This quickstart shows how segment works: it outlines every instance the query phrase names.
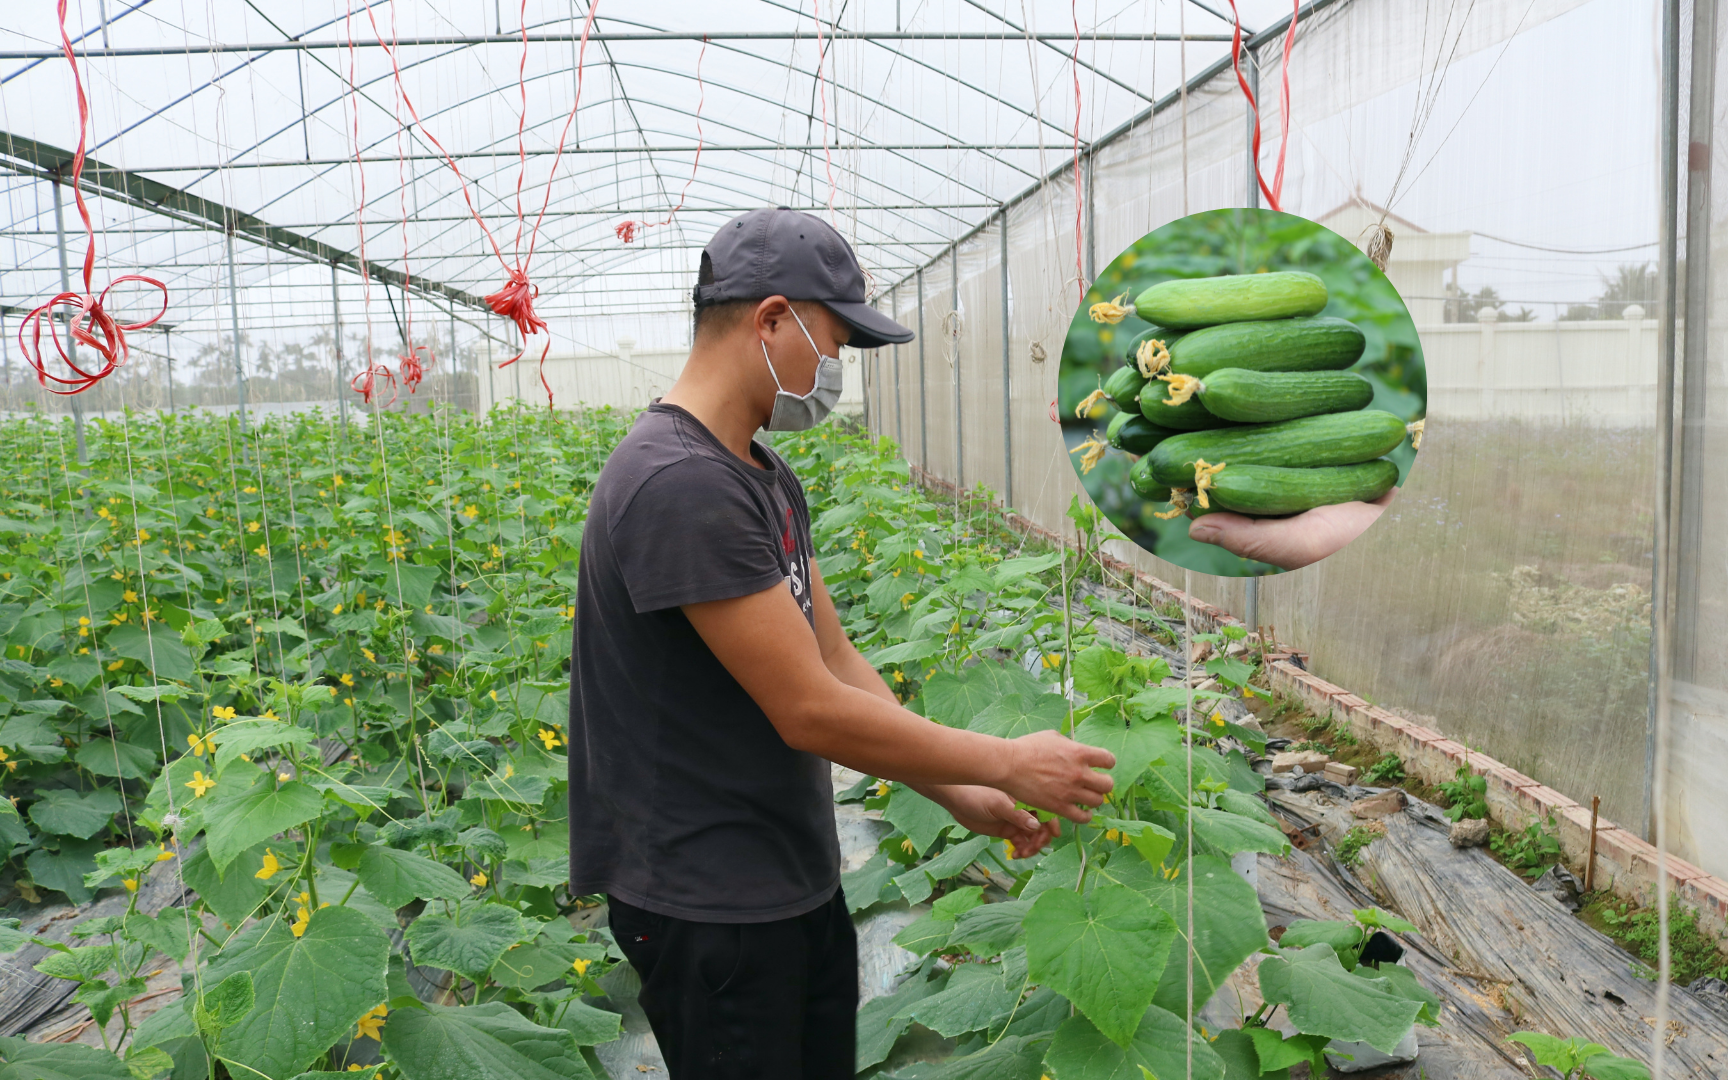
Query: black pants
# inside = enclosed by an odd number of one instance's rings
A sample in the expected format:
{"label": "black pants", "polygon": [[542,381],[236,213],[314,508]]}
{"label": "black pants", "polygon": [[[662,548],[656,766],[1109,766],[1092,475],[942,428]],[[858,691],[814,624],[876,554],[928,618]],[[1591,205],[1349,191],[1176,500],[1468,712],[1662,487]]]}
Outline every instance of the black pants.
{"label": "black pants", "polygon": [[830,902],[804,915],[772,922],[739,924],[697,922],[651,913],[609,896],[610,926],[619,946],[642,979],[639,999],[674,1080],[852,1080],[855,1074],[857,990],[857,941],[843,895],[839,890]]}

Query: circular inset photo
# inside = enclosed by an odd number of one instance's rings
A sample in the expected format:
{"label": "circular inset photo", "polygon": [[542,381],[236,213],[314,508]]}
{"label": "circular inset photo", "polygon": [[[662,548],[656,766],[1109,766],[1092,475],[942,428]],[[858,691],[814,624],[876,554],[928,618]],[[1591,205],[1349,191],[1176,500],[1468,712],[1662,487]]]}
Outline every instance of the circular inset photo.
{"label": "circular inset photo", "polygon": [[1061,360],[1058,407],[1071,460],[1095,505],[1129,538],[1157,557],[1198,572],[1227,576],[1267,575],[1315,563],[1345,546],[1372,525],[1406,479],[1420,443],[1427,394],[1421,346],[1406,306],[1387,278],[1352,241],[1298,215],[1258,209],[1224,209],[1192,215],[1149,232],[1102,270],[1069,328]]}

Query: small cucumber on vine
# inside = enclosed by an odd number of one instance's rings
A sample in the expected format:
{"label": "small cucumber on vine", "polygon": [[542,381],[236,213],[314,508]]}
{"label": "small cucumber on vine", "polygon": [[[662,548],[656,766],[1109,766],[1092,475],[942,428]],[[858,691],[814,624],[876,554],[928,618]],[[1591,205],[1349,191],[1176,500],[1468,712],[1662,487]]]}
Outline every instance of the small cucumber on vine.
{"label": "small cucumber on vine", "polygon": [[1390,461],[1380,459],[1351,465],[1309,468],[1289,468],[1228,463],[1211,476],[1207,489],[1209,502],[1226,510],[1257,516],[1278,516],[1294,514],[1325,505],[1378,499],[1397,483],[1398,467]]}
{"label": "small cucumber on vine", "polygon": [[1366,340],[1362,330],[1348,320],[1332,317],[1315,317],[1229,323],[1192,332],[1171,346],[1171,372],[1203,377],[1218,369],[1231,368],[1279,372],[1333,371],[1349,368],[1362,357]]}
{"label": "small cucumber on vine", "polygon": [[1111,446],[1132,454],[1143,455],[1149,452],[1160,442],[1177,434],[1174,430],[1156,425],[1137,412],[1122,412],[1113,418],[1107,430],[1107,440]]}
{"label": "small cucumber on vine", "polygon": [[1343,412],[1362,409],[1373,400],[1373,385],[1363,376],[1343,371],[1293,372],[1269,372],[1230,367],[1216,370],[1200,379],[1196,388],[1198,397],[1207,410],[1220,418],[1247,423],[1269,423],[1328,413]]}
{"label": "small cucumber on vine", "polygon": [[1270,424],[1237,426],[1221,430],[1190,431],[1162,442],[1148,455],[1154,479],[1170,487],[1193,488],[1195,461],[1236,465],[1265,465],[1300,468],[1354,464],[1379,458],[1401,445],[1406,435],[1406,424],[1393,414],[1375,409],[1313,416]]}
{"label": "small cucumber on vine", "polygon": [[1315,315],[1325,307],[1328,297],[1326,286],[1318,276],[1300,271],[1263,273],[1169,280],[1150,287],[1135,298],[1135,312],[1141,319],[1159,326],[1181,329],[1193,329],[1227,323]]}

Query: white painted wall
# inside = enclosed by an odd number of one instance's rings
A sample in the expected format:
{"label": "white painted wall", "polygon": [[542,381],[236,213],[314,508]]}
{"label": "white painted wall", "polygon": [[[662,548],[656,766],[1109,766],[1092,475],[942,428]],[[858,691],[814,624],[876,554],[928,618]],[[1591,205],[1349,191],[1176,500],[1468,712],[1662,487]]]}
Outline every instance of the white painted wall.
{"label": "white painted wall", "polygon": [[1429,416],[1475,419],[1508,418],[1572,422],[1617,427],[1648,427],[1655,412],[1658,321],[1645,318],[1643,310],[1635,305],[1626,309],[1631,318],[1599,321],[1509,323],[1494,321],[1418,326],[1427,371]]}

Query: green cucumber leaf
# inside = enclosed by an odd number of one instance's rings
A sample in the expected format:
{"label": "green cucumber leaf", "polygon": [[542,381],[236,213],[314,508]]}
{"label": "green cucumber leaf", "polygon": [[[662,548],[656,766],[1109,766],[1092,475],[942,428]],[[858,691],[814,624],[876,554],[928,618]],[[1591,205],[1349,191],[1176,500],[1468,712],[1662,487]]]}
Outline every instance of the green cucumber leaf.
{"label": "green cucumber leaf", "polygon": [[946,943],[950,946],[964,946],[980,957],[994,956],[1022,939],[1025,917],[1032,907],[1032,901],[1021,899],[977,906],[960,914]]}
{"label": "green cucumber leaf", "polygon": [[1076,727],[1073,734],[1077,741],[1108,750],[1116,757],[1116,764],[1107,771],[1114,781],[1113,792],[1124,793],[1152,763],[1171,753],[1180,745],[1181,735],[1174,719],[1136,720],[1125,722],[1118,715],[1106,709],[1094,713]]}
{"label": "green cucumber leaf", "polygon": [[473,893],[474,887],[448,866],[420,854],[372,844],[361,854],[356,872],[361,886],[389,909],[399,908],[417,899],[463,900]]}
{"label": "green cucumber leaf", "polygon": [[907,786],[896,783],[892,789],[883,818],[905,833],[912,842],[918,855],[922,855],[935,841],[944,829],[956,823],[946,809]]}
{"label": "green cucumber leaf", "polygon": [[108,789],[99,789],[83,794],[64,788],[54,788],[41,791],[29,810],[29,818],[46,833],[88,839],[105,828],[122,806],[118,793]]}
{"label": "green cucumber leaf", "polygon": [[213,960],[204,976],[205,985],[219,984],[233,974],[250,973],[254,987],[256,1006],[220,1035],[216,1047],[217,1055],[269,1077],[291,1076],[305,1069],[338,1040],[352,1035],[360,1018],[387,998],[386,970],[391,947],[387,937],[364,913],[333,905],[312,911],[302,936],[296,937],[284,918],[265,919],[244,930]]}
{"label": "green cucumber leaf", "polygon": [[1169,915],[1155,907],[1144,895],[1117,884],[1102,884],[1083,897],[1066,890],[1051,890],[1039,895],[1025,921],[1030,975],[1034,982],[1048,986],[1070,999],[1109,1038],[1125,1048],[1153,997],[1177,930]]}
{"label": "green cucumber leaf", "polygon": [[423,1008],[404,1008],[392,1012],[383,1030],[383,1046],[406,1080],[596,1080],[571,1033],[563,1028],[548,1028],[531,1023],[502,1001],[463,1007],[428,1005]]}
{"label": "green cucumber leaf", "polygon": [[407,929],[406,937],[415,964],[446,969],[477,979],[494,966],[510,946],[522,940],[528,931],[517,912],[501,904],[469,904],[450,915],[429,912],[416,919]]}
{"label": "green cucumber leaf", "polygon": [[133,1080],[132,1074],[122,1060],[110,1052],[79,1044],[32,1043],[21,1037],[0,1037],[0,1080]]}
{"label": "green cucumber leaf", "polygon": [[930,980],[919,972],[905,980],[893,993],[872,998],[860,1007],[857,1014],[856,1069],[860,1072],[885,1060],[889,1055],[895,1042],[912,1023],[908,1010],[917,1002],[940,991],[945,984],[945,979]]}
{"label": "green cucumber leaf", "polygon": [[277,782],[269,773],[262,773],[253,785],[226,799],[221,798],[204,808],[207,842],[206,848],[216,869],[223,874],[240,854],[260,842],[300,825],[320,815],[324,798],[314,787],[298,781]]}
{"label": "green cucumber leaf", "polygon": [[1013,987],[1006,984],[1002,964],[968,964],[957,965],[943,990],[914,1003],[892,1019],[910,1018],[947,1037],[992,1026],[1010,1014],[1022,988],[1018,981]]}
{"label": "green cucumber leaf", "polygon": [[[1226,1066],[1209,1042],[1175,1015],[1151,1005],[1138,1018],[1125,1042],[1108,1039],[1086,1015],[1075,1016],[1061,1025],[1052,1038],[1045,1062],[1051,1080],[1143,1080],[1146,1069],[1153,1077],[1191,1077],[1195,1080],[1223,1080]],[[1192,1047],[1192,1073],[1187,1072],[1187,1051],[1184,1044],[1185,1032],[1187,1045]]]}
{"label": "green cucumber leaf", "polygon": [[969,729],[980,733],[1010,739],[1045,730],[1061,730],[1068,723],[1069,703],[1060,695],[1040,692],[1033,694],[1010,694],[981,709],[970,718]]}
{"label": "green cucumber leaf", "polygon": [[1331,946],[1323,942],[1301,949],[1279,949],[1279,956],[1267,957],[1258,967],[1263,1000],[1286,1005],[1291,1020],[1302,1032],[1344,1041],[1365,1042],[1388,1055],[1404,1037],[1425,1005],[1419,1001],[1404,1000],[1390,991],[1387,979],[1357,977],[1343,968]]}
{"label": "green cucumber leaf", "polygon": [[1194,902],[1194,1007],[1198,1012],[1225,981],[1248,957],[1270,945],[1268,930],[1256,890],[1232,869],[1228,861],[1210,856],[1196,856],[1172,880],[1156,874],[1136,882],[1154,904],[1169,915],[1177,930],[1153,1002],[1180,1017],[1186,1006],[1186,964],[1188,921],[1188,876],[1192,875]]}
{"label": "green cucumber leaf", "polygon": [[216,774],[221,775],[230,764],[244,754],[251,755],[260,750],[288,746],[303,747],[309,744],[315,736],[311,730],[277,720],[263,719],[237,720],[216,730],[211,736],[217,747],[214,757]]}

